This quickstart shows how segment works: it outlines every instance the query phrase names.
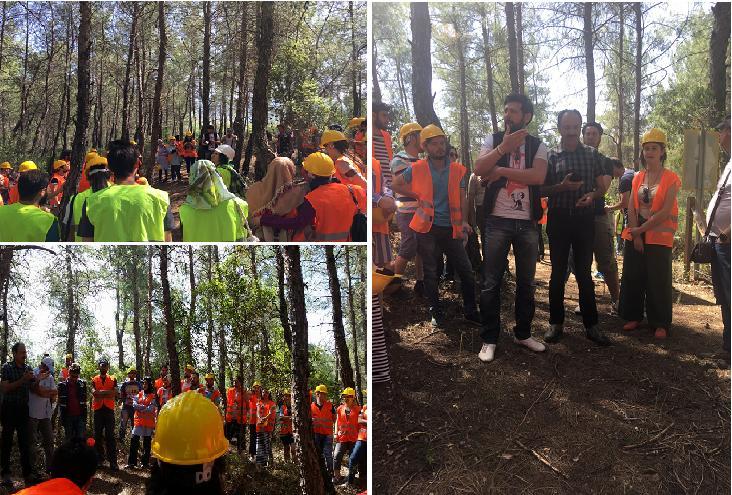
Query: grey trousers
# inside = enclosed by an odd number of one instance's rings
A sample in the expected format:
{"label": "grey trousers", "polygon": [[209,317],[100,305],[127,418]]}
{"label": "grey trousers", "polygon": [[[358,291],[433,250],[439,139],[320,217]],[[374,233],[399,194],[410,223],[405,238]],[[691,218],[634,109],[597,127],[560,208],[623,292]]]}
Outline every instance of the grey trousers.
{"label": "grey trousers", "polygon": [[50,466],[54,448],[53,441],[53,432],[50,418],[42,419],[29,418],[29,434],[32,443],[29,450],[33,453],[34,457],[40,457],[38,452],[39,444],[45,454],[45,462],[44,466],[46,471],[50,470]]}

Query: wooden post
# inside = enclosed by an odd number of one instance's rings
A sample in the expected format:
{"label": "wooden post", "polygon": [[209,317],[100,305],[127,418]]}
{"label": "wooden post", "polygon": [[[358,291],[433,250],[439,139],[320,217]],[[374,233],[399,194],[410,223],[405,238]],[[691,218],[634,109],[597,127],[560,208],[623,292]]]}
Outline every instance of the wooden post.
{"label": "wooden post", "polygon": [[683,277],[685,281],[689,281],[690,263],[690,256],[693,248],[692,239],[694,228],[694,220],[695,198],[692,196],[687,197],[685,230],[684,237],[684,264]]}

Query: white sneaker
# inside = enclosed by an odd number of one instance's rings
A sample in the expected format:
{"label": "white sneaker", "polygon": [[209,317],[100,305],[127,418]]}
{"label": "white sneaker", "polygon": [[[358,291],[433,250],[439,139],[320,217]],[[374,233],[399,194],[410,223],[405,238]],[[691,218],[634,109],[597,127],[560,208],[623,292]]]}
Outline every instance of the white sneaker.
{"label": "white sneaker", "polygon": [[514,338],[514,342],[519,345],[526,347],[532,351],[537,352],[543,352],[546,350],[546,346],[532,337],[526,338],[528,339],[521,340]]}
{"label": "white sneaker", "polygon": [[574,310],[574,313],[577,315],[581,315],[581,308],[579,304],[578,304]]}
{"label": "white sneaker", "polygon": [[494,358],[495,351],[496,347],[496,344],[488,344],[484,343],[478,355],[479,359],[484,362],[491,362]]}

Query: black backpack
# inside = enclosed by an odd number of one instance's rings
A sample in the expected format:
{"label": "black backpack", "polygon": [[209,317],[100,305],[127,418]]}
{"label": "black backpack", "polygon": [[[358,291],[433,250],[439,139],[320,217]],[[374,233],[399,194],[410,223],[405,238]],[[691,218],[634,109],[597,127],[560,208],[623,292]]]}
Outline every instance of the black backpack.
{"label": "black backpack", "polygon": [[243,199],[246,195],[247,186],[242,177],[229,163],[225,165],[219,165],[219,166],[229,171],[231,175],[231,182],[228,188],[230,192]]}
{"label": "black backpack", "polygon": [[367,231],[368,221],[366,215],[360,211],[360,207],[351,187],[352,186],[347,186],[351,195],[353,201],[357,208],[357,212],[353,217],[351,229],[351,242],[367,242]]}

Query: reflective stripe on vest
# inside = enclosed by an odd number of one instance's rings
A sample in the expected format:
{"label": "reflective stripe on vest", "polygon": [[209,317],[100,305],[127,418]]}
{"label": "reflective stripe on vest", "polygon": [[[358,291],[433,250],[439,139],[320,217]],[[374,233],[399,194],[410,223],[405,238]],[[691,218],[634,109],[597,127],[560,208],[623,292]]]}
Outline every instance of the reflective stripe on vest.
{"label": "reflective stripe on vest", "polygon": [[[678,227],[678,205],[677,198],[674,197],[673,205],[669,217],[659,224],[645,232],[645,244],[661,245],[668,247],[673,247],[673,243],[674,235]],[[654,214],[662,209],[670,188],[675,187],[677,194],[680,189],[681,182],[678,176],[673,172],[665,168],[664,170],[651,206],[651,214]],[[637,173],[633,180],[631,193],[636,217],[636,224],[637,224],[639,205],[638,192],[645,179],[646,171],[644,170]],[[633,241],[627,226],[622,233],[622,238],[629,241]]]}
{"label": "reflective stripe on vest", "polygon": [[246,202],[238,198],[234,198],[223,202],[211,209],[197,209],[185,203],[181,205],[179,212],[183,233],[183,242],[233,242],[245,240],[247,235],[243,226],[244,222],[240,215],[248,216],[248,206]]}
{"label": "reflective stripe on vest", "polygon": [[[363,441],[367,441],[367,425],[359,425],[359,430],[357,440]],[[361,409],[360,418],[363,420],[367,420],[367,405],[364,405]]]}
{"label": "reflective stripe on vest", "polygon": [[333,405],[328,401],[327,400],[320,409],[315,402],[311,402],[311,414],[313,422],[313,432],[329,436],[333,434],[333,428],[334,420],[332,412]]}
{"label": "reflective stripe on vest", "polygon": [[[357,208],[346,185],[335,183],[329,183],[318,187],[305,196],[315,211],[315,241],[346,242],[350,240],[350,231]],[[358,189],[362,189],[357,186],[351,186],[355,196]]]}
{"label": "reflective stripe on vest", "polygon": [[[373,194],[382,194],[383,180],[383,176],[379,160],[372,158],[373,176]],[[377,223],[376,220],[372,222],[372,231],[388,235],[389,231],[388,222]]]}
{"label": "reflective stripe on vest", "polygon": [[[418,196],[418,205],[409,227],[417,232],[426,233],[430,231],[434,220],[434,195],[432,178],[428,160],[419,160],[412,165],[412,191]],[[466,172],[465,167],[458,163],[454,162],[450,164],[448,183],[448,199],[450,219],[452,230],[453,238],[458,239],[462,237],[462,219],[460,183]]]}
{"label": "reflective stripe on vest", "polygon": [[353,442],[357,441],[359,428],[358,421],[360,410],[359,406],[353,406],[347,416],[346,413],[347,407],[345,404],[338,407],[337,411],[336,434],[336,442]]}
{"label": "reflective stripe on vest", "polygon": [[[114,377],[110,375],[106,375],[106,378],[103,383],[100,375],[96,375],[93,379],[94,389],[97,391],[103,391],[114,390],[116,387],[116,382]],[[101,399],[93,398],[93,410],[98,410],[103,406],[114,411],[115,407],[115,401],[114,396],[110,398]]]}
{"label": "reflective stripe on vest", "polygon": [[247,417],[247,423],[252,425],[256,425],[257,415],[257,406],[259,399],[255,395],[251,395],[249,402],[249,405]]}
{"label": "reflective stripe on vest", "polygon": [[[155,428],[156,408],[150,411],[142,411],[135,409],[134,418],[134,427],[138,426],[148,428]],[[141,406],[148,407],[154,402],[156,394],[145,394],[142,390],[137,396],[137,404]]]}
{"label": "reflective stripe on vest", "polygon": [[141,242],[152,241],[163,242],[165,237],[164,220],[169,203],[168,193],[145,185],[119,185],[115,184],[90,195],[87,200],[87,215],[94,228],[94,240],[98,242]]}
{"label": "reflective stripe on vest", "polygon": [[45,211],[34,205],[26,205],[18,202],[13,204],[0,207],[0,241],[5,242],[44,242],[49,231],[55,219],[54,215]]}
{"label": "reflective stripe on vest", "polygon": [[291,413],[288,407],[283,403],[282,410],[282,416],[291,416],[287,418],[282,417],[280,431],[280,435],[287,435],[292,433],[292,422]]}

